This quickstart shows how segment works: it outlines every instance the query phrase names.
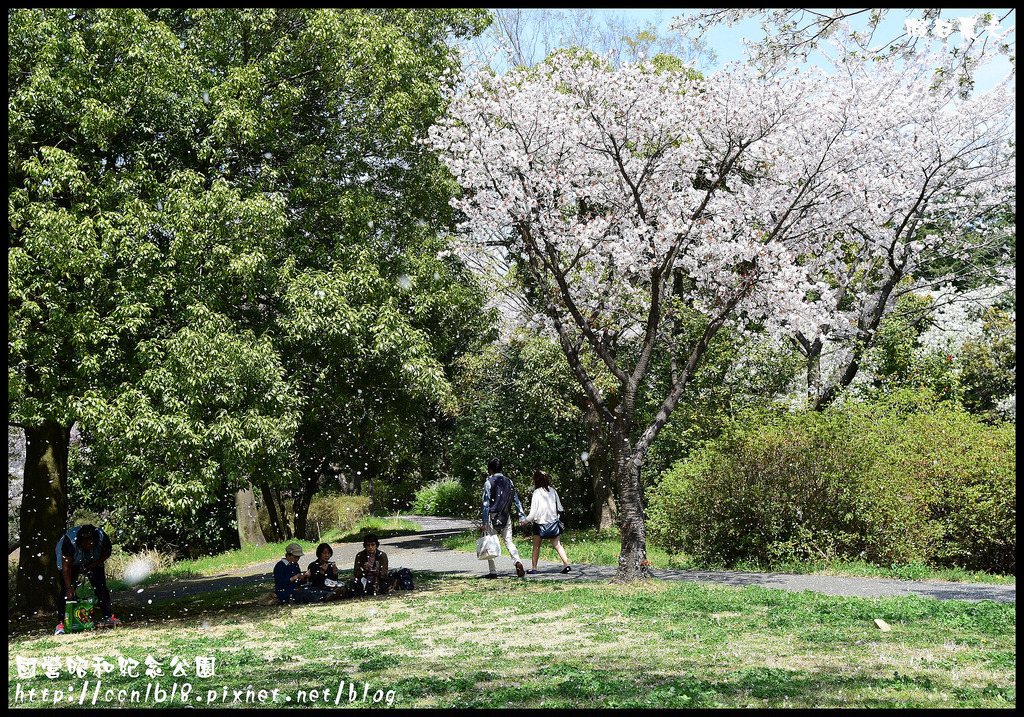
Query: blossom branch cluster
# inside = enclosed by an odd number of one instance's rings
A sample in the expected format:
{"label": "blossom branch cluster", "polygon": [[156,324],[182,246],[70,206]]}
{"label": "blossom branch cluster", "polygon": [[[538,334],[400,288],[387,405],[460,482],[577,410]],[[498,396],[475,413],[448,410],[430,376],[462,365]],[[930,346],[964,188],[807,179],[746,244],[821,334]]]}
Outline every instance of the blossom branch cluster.
{"label": "blossom branch cluster", "polygon": [[[969,257],[993,238],[978,227],[1014,199],[1013,86],[1007,83],[978,98],[962,98],[954,84],[934,75],[935,58],[923,56],[910,62],[874,61],[836,45],[836,73],[802,67],[764,74],[751,67],[731,67],[706,79],[641,63],[612,70],[596,59],[560,53],[534,68],[474,76],[426,140],[440,155],[466,193],[452,204],[464,214],[462,254],[493,265],[497,255],[515,269],[527,301],[558,335],[571,363],[580,351],[593,350],[629,393],[644,375],[653,346],[671,344],[673,301],[704,311],[709,329],[697,345],[682,346],[675,387],[664,405],[668,412],[714,332],[727,321],[754,322],[773,333],[869,337],[910,276],[942,255]],[[615,348],[630,339],[640,348],[634,364],[621,364]],[[585,389],[590,378],[574,365]]]}

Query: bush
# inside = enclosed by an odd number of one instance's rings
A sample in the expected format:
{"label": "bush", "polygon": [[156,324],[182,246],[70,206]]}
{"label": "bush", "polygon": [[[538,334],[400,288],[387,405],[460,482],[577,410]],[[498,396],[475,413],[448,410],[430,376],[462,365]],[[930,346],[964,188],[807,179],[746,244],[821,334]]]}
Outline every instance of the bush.
{"label": "bush", "polygon": [[377,480],[373,481],[372,492],[374,513],[390,515],[408,511],[412,504],[417,486],[423,482],[421,481],[418,471],[410,475],[391,481]]}
{"label": "bush", "polygon": [[[899,475],[901,491],[890,496],[890,503],[910,499],[917,504],[926,503],[924,511],[917,510],[911,518],[926,523],[929,541],[921,556],[932,566],[1015,574],[1015,426],[1011,424],[986,425],[976,417],[950,408],[941,408],[935,412],[910,416],[885,445],[881,457],[873,466],[868,481],[877,490],[893,491],[894,477]],[[893,523],[887,514],[873,520],[878,531],[890,530]]]}
{"label": "bush", "polygon": [[95,501],[74,509],[69,516],[68,526],[90,523],[104,530],[113,544],[130,553],[142,551],[152,548],[179,558],[194,558],[202,555],[215,554],[238,547],[238,538],[235,526],[235,508],[233,496],[225,497],[214,502],[194,508],[182,515],[175,515],[155,506],[143,507],[130,501],[122,501],[110,507],[96,507]]}
{"label": "bush", "polygon": [[335,494],[331,495],[317,495],[312,498],[307,517],[307,534],[303,537],[307,540],[319,540],[321,535],[332,529],[338,529],[344,531],[352,528],[363,517],[368,513],[370,501],[368,497],[363,496]]}
{"label": "bush", "polygon": [[842,557],[850,559],[861,557],[886,565],[914,563],[1011,573],[1015,571],[1015,427],[1010,424],[989,427],[951,404],[899,394],[881,404],[849,404],[826,412],[785,416],[764,425],[741,423],[724,437],[667,471],[651,494],[648,525],[653,543],[691,555],[709,565],[731,565],[747,559],[767,564],[795,559]]}
{"label": "bush", "polygon": [[465,488],[455,480],[450,478],[436,481],[423,487],[416,492],[412,508],[414,514],[453,517],[468,517],[473,515],[479,506],[474,493]]}
{"label": "bush", "polygon": [[855,510],[856,486],[864,456],[850,445],[855,435],[843,417],[808,414],[769,425],[744,427],[703,449],[667,473],[656,488],[649,512],[652,541],[668,548],[689,553],[711,564],[731,565],[741,560],[768,561],[827,557],[861,551],[864,547],[863,530]]}
{"label": "bush", "polygon": [[151,573],[169,570],[175,563],[175,557],[171,554],[154,549],[144,549],[134,553],[125,551],[115,546],[112,551],[111,556],[105,564],[106,577],[123,581],[131,585],[138,583]]}

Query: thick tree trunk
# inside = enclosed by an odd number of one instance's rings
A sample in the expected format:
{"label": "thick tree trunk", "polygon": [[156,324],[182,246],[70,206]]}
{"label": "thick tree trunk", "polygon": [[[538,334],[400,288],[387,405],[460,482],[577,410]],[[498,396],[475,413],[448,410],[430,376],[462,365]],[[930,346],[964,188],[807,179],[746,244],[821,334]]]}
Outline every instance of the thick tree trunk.
{"label": "thick tree trunk", "polygon": [[254,491],[251,485],[247,485],[242,489],[237,491],[235,495],[236,513],[236,519],[240,546],[254,545],[261,546],[266,545],[266,540],[259,523]]}
{"label": "thick tree trunk", "polygon": [[42,426],[25,428],[26,442],[23,495],[20,514],[21,548],[16,580],[15,607],[23,612],[31,613],[41,610],[56,610],[57,570],[55,552],[58,540],[67,527],[67,467],[70,436],[70,428],[48,420]]}
{"label": "thick tree trunk", "polygon": [[601,417],[596,408],[588,403],[584,416],[589,442],[586,465],[590,471],[594,505],[594,518],[596,527],[600,530],[608,530],[615,526],[617,514],[613,488],[612,462],[609,458],[609,450]]}
{"label": "thick tree trunk", "polygon": [[638,456],[634,456],[628,444],[628,437],[615,438],[616,470],[619,498],[619,525],[621,532],[621,546],[617,572],[613,582],[625,583],[649,579],[649,575],[646,548],[646,537],[643,489],[640,470],[641,462]]}

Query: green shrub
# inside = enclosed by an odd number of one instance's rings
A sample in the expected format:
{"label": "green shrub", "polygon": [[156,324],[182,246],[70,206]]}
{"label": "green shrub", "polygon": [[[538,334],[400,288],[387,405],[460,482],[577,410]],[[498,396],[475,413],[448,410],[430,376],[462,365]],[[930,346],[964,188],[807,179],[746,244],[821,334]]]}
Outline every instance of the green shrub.
{"label": "green shrub", "polygon": [[375,514],[392,514],[403,513],[409,510],[412,504],[417,486],[422,483],[418,473],[392,481],[375,480],[372,487],[373,497],[373,508]]}
{"label": "green shrub", "polygon": [[417,491],[414,499],[412,509],[415,514],[454,517],[467,517],[473,515],[478,507],[478,502],[475,494],[453,479],[448,478],[436,481],[424,486]]}
{"label": "green shrub", "polygon": [[[890,495],[890,502],[909,501],[924,508],[928,542],[921,556],[929,565],[1015,574],[1015,428],[1013,424],[986,425],[971,415],[947,407],[934,412],[910,416],[884,446],[880,459],[873,465],[868,481],[876,492],[901,490]],[[893,530],[891,512],[872,521],[879,531]],[[893,562],[909,562],[899,555],[893,557]],[[919,509],[914,511],[914,519],[919,519]]]}
{"label": "green shrub", "polygon": [[902,393],[875,404],[850,403],[823,413],[795,414],[767,422],[741,422],[721,438],[667,471],[651,493],[648,525],[652,542],[678,552],[685,552],[708,565],[732,565],[743,560],[769,564],[797,559],[865,558],[884,565],[919,564],[1012,573],[1015,569],[1015,427],[1010,424],[987,426],[954,405]]}
{"label": "green shrub", "polygon": [[744,559],[767,562],[855,553],[863,549],[863,531],[854,509],[857,478],[862,462],[861,454],[848,445],[855,435],[841,417],[810,414],[772,424],[746,428],[726,436],[667,473],[656,490],[649,513],[652,538],[655,543],[692,554],[710,563],[730,565]]}
{"label": "green shrub", "polygon": [[304,538],[308,540],[319,540],[322,535],[333,529],[347,530],[351,528],[363,517],[368,514],[370,501],[368,497],[354,495],[324,494],[314,496],[310,503],[307,519],[307,530]]}
{"label": "green shrub", "polygon": [[125,551],[118,546],[113,546],[111,556],[105,564],[105,568],[107,577],[133,584],[144,576],[154,572],[160,572],[170,569],[175,563],[175,556],[169,553],[150,548],[146,548],[133,553]]}

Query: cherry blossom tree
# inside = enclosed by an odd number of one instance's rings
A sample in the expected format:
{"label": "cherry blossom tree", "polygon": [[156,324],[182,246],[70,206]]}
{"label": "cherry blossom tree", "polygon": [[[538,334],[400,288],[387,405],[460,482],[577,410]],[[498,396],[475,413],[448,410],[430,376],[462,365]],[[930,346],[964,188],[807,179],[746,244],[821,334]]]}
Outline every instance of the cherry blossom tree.
{"label": "cherry blossom tree", "polygon": [[[915,307],[900,319],[914,323],[927,322],[937,311],[956,301],[969,301],[974,294],[962,292],[965,286],[993,286],[1012,293],[1014,282],[1013,222],[1005,221],[1015,202],[1015,92],[1009,79],[981,96],[962,97],[953,74],[935,71],[950,60],[939,54],[923,55],[908,63],[891,60],[876,63],[846,51],[836,57],[835,91],[846,118],[848,149],[838,168],[858,190],[849,199],[863,206],[844,227],[837,227],[844,251],[829,273],[835,287],[833,313],[837,320],[810,336],[796,331],[793,338],[808,362],[808,396],[815,409],[827,407],[853,381],[883,319],[905,307]],[[930,302],[899,302],[902,296],[928,293]],[[828,353],[825,371],[818,363]]]}
{"label": "cherry blossom tree", "polygon": [[[468,92],[453,102],[449,116],[432,129],[429,139],[467,192],[455,204],[465,215],[463,252],[477,266],[519,277],[522,294],[560,344],[572,370],[606,426],[614,458],[622,544],[617,580],[626,581],[647,577],[644,499],[640,470],[648,450],[675,407],[713,337],[728,320],[778,330],[815,330],[827,320],[821,311],[832,288],[813,277],[826,266],[833,226],[862,207],[835,201],[841,189],[830,144],[844,133],[844,116],[818,100],[827,93],[828,79],[814,71],[765,80],[743,69],[704,81],[685,72],[658,71],[650,63],[611,70],[595,59],[560,52],[533,70],[513,71],[498,79],[485,73],[473,79]],[[634,425],[636,402],[656,350],[669,353],[670,387],[653,419],[645,426]],[[675,320],[684,306],[704,313],[704,330],[695,340],[683,342]],[[587,352],[614,381],[612,392],[599,391],[596,370],[587,370]]]}
{"label": "cherry blossom tree", "polygon": [[[965,89],[972,88],[979,55],[992,52],[1004,54],[1013,62],[1015,51],[1015,11],[1011,9],[983,11],[968,15],[961,11],[932,8],[899,10],[883,8],[865,8],[820,10],[801,8],[707,8],[675,19],[670,26],[692,43],[705,41],[709,30],[718,25],[733,26],[747,19],[759,19],[764,38],[746,42],[749,60],[761,66],[775,66],[789,63],[795,58],[806,59],[809,54],[827,44],[830,38],[841,37],[855,44],[858,51],[872,56],[908,59],[934,48],[936,44],[945,45],[945,62]],[[898,30],[885,31],[885,21],[894,15],[899,17]],[[851,30],[851,23],[858,23],[859,30]]]}
{"label": "cherry blossom tree", "polygon": [[[870,60],[840,47],[836,73],[805,67],[767,73],[747,67],[732,67],[707,79],[646,64],[611,69],[595,58],[559,52],[534,69],[476,75],[428,137],[466,192],[454,205],[465,214],[462,254],[519,289],[524,301],[536,311],[533,321],[555,334],[573,372],[605,424],[614,457],[622,543],[617,580],[627,581],[647,576],[644,499],[640,467],[715,335],[727,322],[814,340],[847,332],[860,340],[836,385],[856,371],[857,353],[915,269],[924,248],[961,257],[972,253],[960,232],[921,236],[929,222],[977,223],[1012,195],[1012,152],[1007,136],[1006,88],[976,100],[958,98],[936,86],[932,65]],[[669,355],[669,389],[648,425],[634,425],[637,392],[647,382],[655,350]],[[703,334],[684,339],[677,320],[683,308],[704,314]],[[599,390],[599,371],[613,377],[614,391]],[[587,354],[598,359],[599,370],[587,369]]]}

